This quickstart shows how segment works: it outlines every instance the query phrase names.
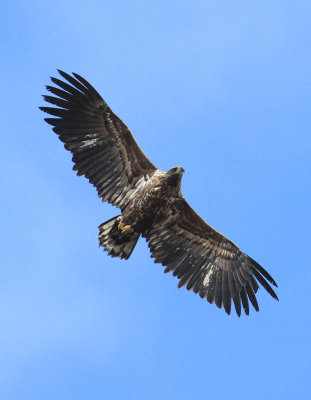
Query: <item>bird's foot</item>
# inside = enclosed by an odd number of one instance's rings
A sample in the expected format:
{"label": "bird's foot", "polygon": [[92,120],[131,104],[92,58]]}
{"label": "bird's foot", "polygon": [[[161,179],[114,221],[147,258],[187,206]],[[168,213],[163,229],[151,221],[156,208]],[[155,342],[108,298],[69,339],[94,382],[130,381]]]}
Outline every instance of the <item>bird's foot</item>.
{"label": "bird's foot", "polygon": [[118,224],[118,229],[122,232],[120,233],[125,234],[129,233],[129,232],[131,229],[132,228],[131,225],[126,225],[121,222],[121,223]]}

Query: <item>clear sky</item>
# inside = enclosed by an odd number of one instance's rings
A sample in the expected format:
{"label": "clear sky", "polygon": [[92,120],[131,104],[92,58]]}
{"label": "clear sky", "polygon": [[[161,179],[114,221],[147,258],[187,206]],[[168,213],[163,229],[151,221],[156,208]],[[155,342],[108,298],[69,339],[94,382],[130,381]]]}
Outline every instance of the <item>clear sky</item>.
{"label": "clear sky", "polygon": [[[1,150],[0,161],[1,187],[0,368],[0,398],[6,400],[157,399],[310,399],[310,383],[310,276],[311,54],[311,1],[222,1],[46,1],[21,2],[12,0],[1,10]],[[262,288],[258,294],[260,313],[253,311],[249,317],[228,316],[221,310],[184,289],[177,290],[177,279],[163,272],[163,267],[150,259],[146,242],[141,240],[128,262],[110,258],[97,245],[97,225],[118,214],[118,210],[98,200],[95,190],[85,178],[78,178],[72,170],[71,158],[46,122],[38,106],[43,105],[44,86],[57,68],[81,74],[92,83],[119,117],[129,126],[141,147],[155,165],[164,170],[176,165],[184,166],[183,192],[190,205],[206,220],[267,269],[277,282],[280,302],[276,302]]]}

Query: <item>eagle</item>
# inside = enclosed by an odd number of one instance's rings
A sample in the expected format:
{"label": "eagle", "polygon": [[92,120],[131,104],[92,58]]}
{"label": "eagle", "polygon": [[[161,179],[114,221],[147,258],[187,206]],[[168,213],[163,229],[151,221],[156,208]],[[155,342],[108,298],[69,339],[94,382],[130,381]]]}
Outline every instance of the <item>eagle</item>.
{"label": "eagle", "polygon": [[79,176],[84,175],[95,188],[103,202],[107,201],[121,210],[121,214],[99,225],[99,244],[111,257],[129,258],[140,236],[146,239],[154,262],[162,264],[165,268],[164,273],[170,272],[179,279],[178,288],[184,287],[198,294],[202,298],[225,310],[229,316],[232,303],[239,317],[243,306],[244,314],[249,315],[249,302],[259,312],[256,296],[260,284],[275,300],[279,300],[271,285],[277,286],[275,281],[268,272],[253,259],[244,253],[231,241],[206,223],[188,204],[181,191],[181,182],[184,171],[184,167],[176,166],[165,172],[155,167],[138,145],[128,127],[112,111],[104,100],[88,81],[76,73],[70,74],[57,70],[63,79],[50,77],[55,86],[45,86],[53,96],[43,95],[44,100],[54,106],[39,108],[52,116],[44,119],[64,143],[64,147],[72,153],[73,168]]}

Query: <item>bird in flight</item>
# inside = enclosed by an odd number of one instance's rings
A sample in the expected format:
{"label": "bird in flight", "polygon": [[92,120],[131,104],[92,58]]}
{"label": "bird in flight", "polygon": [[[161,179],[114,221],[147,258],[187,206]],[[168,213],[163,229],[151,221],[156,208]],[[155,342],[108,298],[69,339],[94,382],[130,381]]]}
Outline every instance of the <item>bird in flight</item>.
{"label": "bird in flight", "polygon": [[165,172],[155,167],[139,147],[129,129],[112,111],[95,89],[82,77],[74,72],[72,76],[58,69],[63,80],[52,77],[51,80],[55,86],[45,86],[52,95],[44,95],[44,100],[54,107],[39,107],[45,112],[52,115],[44,120],[53,126],[53,130],[64,144],[65,148],[73,154],[74,169],[78,175],[84,175],[97,190],[99,197],[117,207],[121,210],[121,214],[99,225],[99,243],[112,257],[129,258],[140,236],[146,238],[154,263],[159,263],[166,267],[164,272],[172,272],[179,280],[178,287],[184,287],[198,294],[202,298],[224,309],[230,315],[232,302],[239,317],[243,306],[245,314],[249,315],[249,300],[257,312],[259,309],[256,294],[261,284],[274,299],[279,299],[270,284],[277,286],[275,281],[267,271],[250,257],[241,251],[236,245],[205,222],[186,202],[181,191],[181,182],[184,171],[183,167],[177,166]]}

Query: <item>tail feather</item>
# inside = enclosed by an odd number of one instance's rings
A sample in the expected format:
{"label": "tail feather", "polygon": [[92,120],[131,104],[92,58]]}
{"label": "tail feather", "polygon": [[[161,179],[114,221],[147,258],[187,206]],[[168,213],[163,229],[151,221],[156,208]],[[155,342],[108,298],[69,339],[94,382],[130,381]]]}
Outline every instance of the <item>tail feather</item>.
{"label": "tail feather", "polygon": [[140,234],[135,232],[130,232],[126,234],[120,232],[118,226],[120,218],[117,216],[107,221],[99,226],[99,246],[104,248],[108,253],[111,257],[119,257],[123,259],[128,259],[130,256],[139,238]]}

